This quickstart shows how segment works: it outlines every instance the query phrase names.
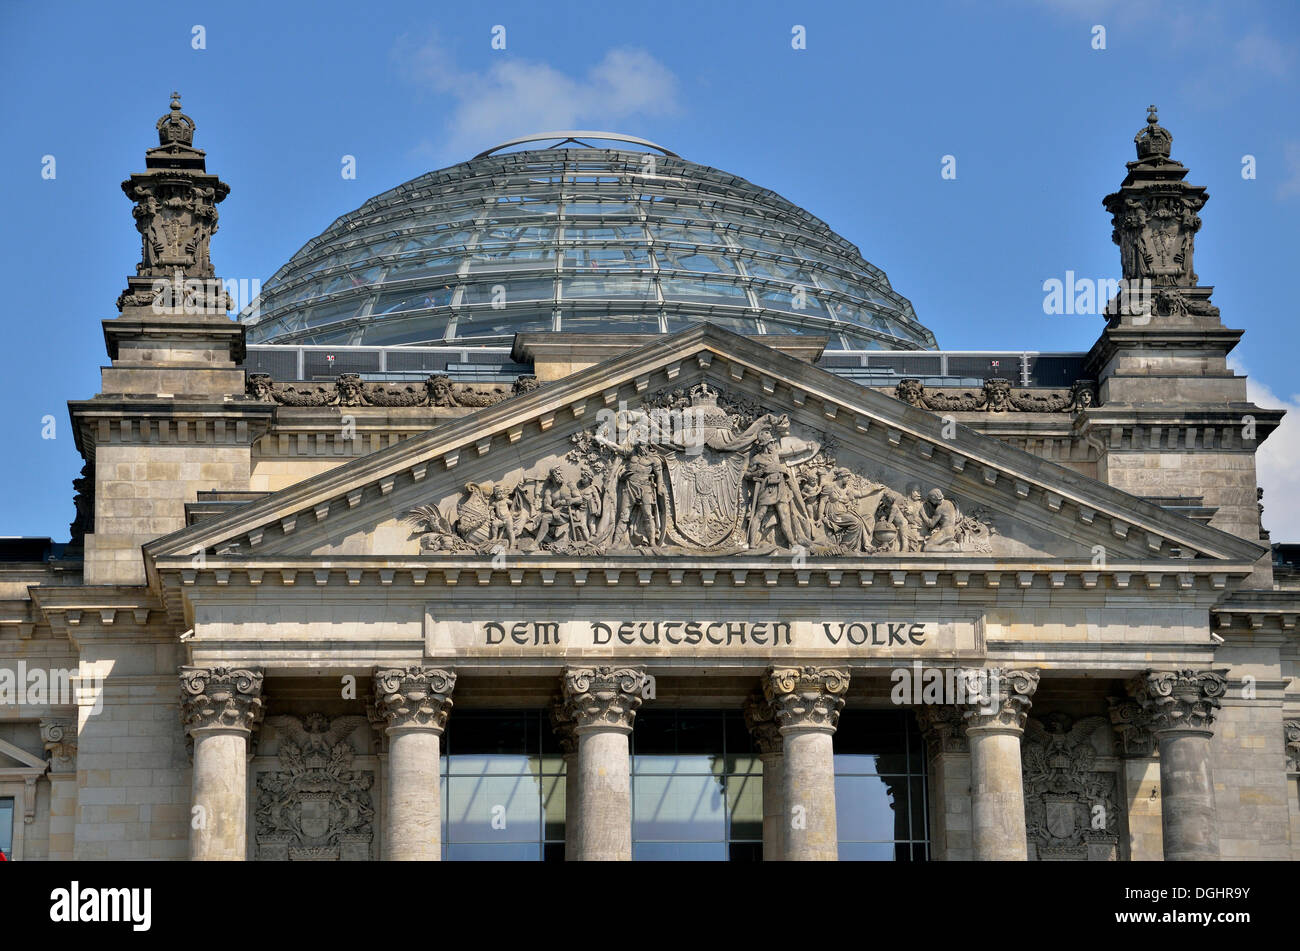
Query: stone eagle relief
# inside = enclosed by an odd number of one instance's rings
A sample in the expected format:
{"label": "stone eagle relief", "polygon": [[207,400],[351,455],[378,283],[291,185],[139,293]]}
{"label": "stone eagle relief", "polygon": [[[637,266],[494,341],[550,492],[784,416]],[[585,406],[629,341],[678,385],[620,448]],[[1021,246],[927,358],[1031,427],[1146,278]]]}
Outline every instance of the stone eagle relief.
{"label": "stone eagle relief", "polygon": [[406,513],[423,553],[549,552],[566,555],[625,553],[723,555],[802,551],[817,555],[990,552],[994,528],[981,512],[966,513],[940,489],[909,485],[901,491],[835,463],[833,442],[823,433],[793,434],[789,419],[744,400],[728,398],[704,382],[684,390],[656,393],[641,409],[604,411],[593,429],[573,435],[571,450],[541,478],[524,478],[514,483],[469,482],[453,506],[422,505]]}

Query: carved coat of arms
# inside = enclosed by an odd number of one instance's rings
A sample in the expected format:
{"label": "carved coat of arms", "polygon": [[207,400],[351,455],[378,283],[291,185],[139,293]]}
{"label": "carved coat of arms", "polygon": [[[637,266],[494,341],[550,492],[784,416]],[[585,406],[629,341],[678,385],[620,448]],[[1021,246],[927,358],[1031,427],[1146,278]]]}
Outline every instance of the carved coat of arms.
{"label": "carved coat of arms", "polygon": [[989,552],[993,526],[979,511],[967,514],[938,487],[923,493],[917,484],[900,491],[836,464],[831,442],[823,432],[793,433],[789,418],[742,399],[730,398],[703,381],[689,389],[655,394],[639,408],[605,412],[595,427],[577,434],[563,464],[549,464],[545,478],[526,478],[514,484],[471,482],[453,504],[419,506],[406,514],[426,552],[550,551],[563,554],[596,555],[618,552],[735,554],[803,549],[812,554],[840,555],[891,552]]}

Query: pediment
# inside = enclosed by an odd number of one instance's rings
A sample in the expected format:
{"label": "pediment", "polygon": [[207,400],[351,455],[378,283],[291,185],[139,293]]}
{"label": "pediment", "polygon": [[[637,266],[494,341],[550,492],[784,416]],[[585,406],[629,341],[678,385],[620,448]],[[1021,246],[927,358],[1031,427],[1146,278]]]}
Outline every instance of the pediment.
{"label": "pediment", "polygon": [[149,568],[184,556],[265,561],[349,556],[461,558],[702,558],[764,555],[873,560],[1085,561],[1098,555],[1124,563],[1194,557],[1252,563],[1264,549],[1166,510],[730,332],[706,325],[684,331],[338,467],[144,547]]}

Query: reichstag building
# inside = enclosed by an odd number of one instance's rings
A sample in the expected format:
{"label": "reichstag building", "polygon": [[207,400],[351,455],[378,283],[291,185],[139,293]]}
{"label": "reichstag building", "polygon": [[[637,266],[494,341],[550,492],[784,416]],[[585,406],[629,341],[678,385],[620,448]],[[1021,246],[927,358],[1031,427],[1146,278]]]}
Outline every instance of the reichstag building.
{"label": "reichstag building", "polygon": [[[176,95],[139,170],[123,182],[122,263],[134,263],[104,331],[101,391],[67,404],[82,458],[70,541],[0,540],[0,691],[10,691],[0,722],[0,846],[11,859],[378,860],[1201,860],[1300,858],[1300,587],[1293,546],[1272,543],[1262,527],[1254,454],[1284,414],[1254,405],[1227,362],[1248,315],[1221,316],[1192,261],[1207,189],[1190,181],[1153,106],[1130,146],[1113,142],[1117,190],[1104,198],[1124,278],[1099,301],[1098,339],[1088,352],[942,350],[904,295],[846,239],[775,192],[626,134],[567,131],[520,138],[377,195],[306,243],[238,314],[209,252],[229,186],[211,171]],[[133,220],[140,260],[127,261]]]}

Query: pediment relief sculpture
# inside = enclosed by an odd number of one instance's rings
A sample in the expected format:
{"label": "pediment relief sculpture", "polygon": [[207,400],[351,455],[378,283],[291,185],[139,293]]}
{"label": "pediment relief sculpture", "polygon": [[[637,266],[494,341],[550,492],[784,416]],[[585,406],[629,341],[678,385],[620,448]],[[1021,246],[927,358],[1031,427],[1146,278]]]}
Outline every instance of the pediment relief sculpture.
{"label": "pediment relief sculpture", "polygon": [[891,485],[836,462],[834,441],[816,430],[796,435],[787,416],[770,412],[748,400],[729,398],[704,382],[689,389],[657,393],[640,408],[607,412],[594,427],[574,434],[570,451],[547,468],[545,476],[506,482],[469,482],[452,505],[421,504],[406,513],[423,552],[547,551],[577,556],[637,552],[659,554],[750,554],[801,550],[814,555],[989,552],[995,530],[985,513],[964,507],[938,487]]}

